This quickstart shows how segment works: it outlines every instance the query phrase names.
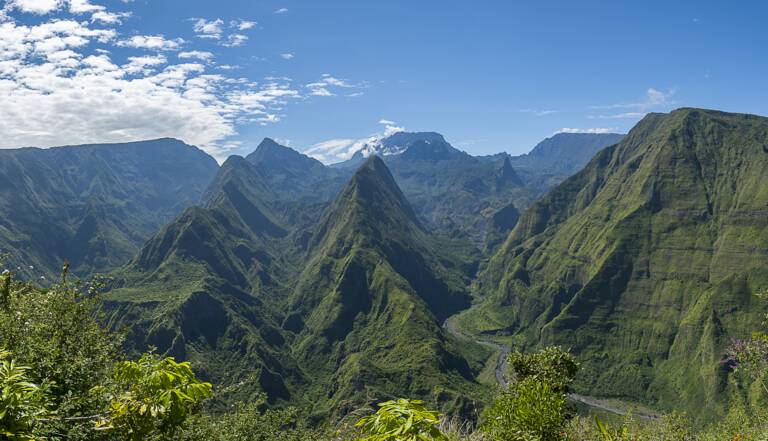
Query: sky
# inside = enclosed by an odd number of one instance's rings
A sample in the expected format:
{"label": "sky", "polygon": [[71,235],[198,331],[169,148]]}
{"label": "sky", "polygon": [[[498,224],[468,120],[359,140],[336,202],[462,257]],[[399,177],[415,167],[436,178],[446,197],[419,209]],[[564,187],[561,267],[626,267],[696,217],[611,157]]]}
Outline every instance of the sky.
{"label": "sky", "polygon": [[768,3],[761,1],[718,2],[712,1],[497,1],[223,0],[0,0],[0,147],[49,146],[174,137],[203,149],[221,161],[231,154],[247,155],[266,136],[330,163],[345,159],[360,142],[400,130],[440,132],[455,146],[474,154],[525,153],[544,138],[559,132],[626,132],[647,112],[666,112],[678,107],[701,107],[768,116]]}

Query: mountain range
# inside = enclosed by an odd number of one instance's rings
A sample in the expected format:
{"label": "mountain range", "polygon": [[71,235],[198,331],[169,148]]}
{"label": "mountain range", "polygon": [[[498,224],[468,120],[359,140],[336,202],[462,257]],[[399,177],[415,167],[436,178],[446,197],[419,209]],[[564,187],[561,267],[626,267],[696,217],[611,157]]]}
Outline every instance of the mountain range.
{"label": "mountain range", "polygon": [[292,204],[270,189],[258,166],[243,157],[229,157],[208,189],[202,207],[191,207],[152,238],[128,265],[114,273],[115,285],[103,302],[113,327],[129,326],[131,344],[138,349],[151,345],[180,358],[193,360],[207,378],[239,386],[229,390],[233,397],[244,399],[263,389],[271,399],[303,403],[321,417],[350,411],[368,396],[393,396],[405,390],[417,396],[431,396],[456,409],[467,407],[466,399],[483,388],[474,380],[488,355],[482,347],[463,347],[441,331],[442,320],[469,305],[468,285],[473,265],[456,257],[468,254],[445,252],[467,246],[428,234],[381,159],[373,156],[362,165],[311,227],[293,213]]}
{"label": "mountain range", "polygon": [[147,239],[185,207],[198,202],[202,193],[219,168],[216,162],[201,150],[171,138],[122,144],[88,145],[45,149],[29,148],[0,150],[0,252],[10,253],[10,265],[20,274],[30,278],[55,278],[59,274],[64,260],[69,260],[75,273],[88,274],[109,270],[127,262]]}
{"label": "mountain range", "polygon": [[110,327],[130,329],[129,344],[135,351],[152,345],[181,359],[192,359],[204,377],[229,385],[227,399],[247,399],[263,389],[273,402],[301,403],[321,418],[350,411],[367,397],[395,396],[404,393],[429,398],[454,411],[468,413],[489,387],[477,381],[490,355],[486,347],[456,340],[441,329],[444,319],[470,306],[469,287],[483,253],[467,232],[451,233],[437,221],[440,215],[465,220],[464,227],[478,231],[492,226],[500,236],[513,227],[518,216],[513,197],[533,198],[534,190],[526,189],[506,156],[497,161],[473,157],[449,145],[439,133],[398,134],[386,142],[396,153],[364,159],[362,164],[330,167],[267,138],[247,157],[232,156],[225,162],[202,195],[200,204],[190,207],[151,238],[128,264],[112,273],[113,285],[103,302]]}
{"label": "mountain range", "polygon": [[199,149],[168,139],[116,145],[0,150],[0,248],[12,254],[7,266],[29,278],[53,278],[66,258],[78,276],[107,271],[111,282],[101,301],[108,327],[127,331],[128,352],[151,347],[194,363],[201,376],[222,385],[221,406],[266,391],[271,404],[296,404],[319,420],[340,417],[364,404],[394,396],[421,397],[455,413],[469,414],[489,393],[496,355],[488,347],[460,338],[442,327],[450,316],[466,335],[526,349],[555,344],[571,348],[583,366],[575,388],[580,393],[644,403],[660,409],[696,410],[697,419],[712,420],[722,415],[731,397],[747,395],[730,380],[730,366],[721,362],[731,338],[748,336],[766,311],[752,295],[768,285],[763,263],[768,253],[768,194],[764,189],[768,157],[768,118],[698,109],[680,109],[668,114],[649,114],[626,135],[557,133],[526,155],[473,156],[453,147],[441,134],[400,132],[371,144],[348,161],[329,166],[267,138],[250,155],[229,157],[221,166]]}

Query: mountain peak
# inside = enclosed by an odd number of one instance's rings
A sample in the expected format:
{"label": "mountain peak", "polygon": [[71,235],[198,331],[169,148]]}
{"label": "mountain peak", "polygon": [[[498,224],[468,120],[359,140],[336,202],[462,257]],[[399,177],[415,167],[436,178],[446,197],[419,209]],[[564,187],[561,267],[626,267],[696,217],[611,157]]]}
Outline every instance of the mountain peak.
{"label": "mountain peak", "polygon": [[436,143],[447,144],[444,138],[441,134],[434,132],[409,132],[401,131],[386,137],[372,140],[364,145],[360,152],[366,157],[376,154],[387,156],[400,154],[405,152],[412,146],[417,143],[430,144]]}
{"label": "mountain peak", "polygon": [[348,190],[354,191],[357,196],[359,203],[361,199],[365,202],[383,206],[389,204],[391,204],[404,214],[408,219],[418,226],[420,226],[419,222],[412,208],[401,191],[390,171],[382,159],[375,155],[368,158],[357,171],[350,181],[343,193]]}
{"label": "mountain peak", "polygon": [[304,168],[323,166],[320,162],[301,153],[289,147],[282,145],[270,138],[264,138],[254,151],[246,157],[248,161],[256,165],[261,164],[283,168],[291,168],[295,167]]}
{"label": "mountain peak", "polygon": [[[328,237],[347,236],[353,231],[355,236],[364,231],[385,230],[400,231],[421,230],[422,228],[415,213],[398,186],[389,170],[381,158],[375,155],[370,157],[360,166],[325,214],[313,240],[313,244],[317,245],[328,241]],[[341,225],[345,225],[342,229],[347,233],[330,234]]]}
{"label": "mountain peak", "polygon": [[523,182],[513,167],[509,155],[505,154],[503,161],[499,169],[498,175],[498,179],[500,183],[522,186]]}
{"label": "mountain peak", "polygon": [[355,175],[356,176],[366,173],[373,173],[379,176],[383,179],[392,178],[391,174],[388,169],[383,160],[377,155],[372,155],[364,161],[360,167]]}

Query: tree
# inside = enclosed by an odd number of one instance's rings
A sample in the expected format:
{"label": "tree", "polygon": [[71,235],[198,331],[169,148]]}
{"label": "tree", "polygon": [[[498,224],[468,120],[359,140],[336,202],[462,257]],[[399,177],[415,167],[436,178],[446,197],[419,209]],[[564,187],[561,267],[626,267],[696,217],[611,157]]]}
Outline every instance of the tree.
{"label": "tree", "polygon": [[101,283],[97,280],[68,282],[68,265],[64,265],[61,282],[48,288],[16,280],[10,272],[0,273],[0,340],[6,351],[0,352],[0,382],[2,397],[0,405],[0,439],[25,440],[36,439],[78,441],[94,441],[106,439],[151,440],[174,434],[211,394],[212,386],[197,379],[189,363],[178,363],[171,358],[163,359],[154,354],[145,354],[137,361],[123,361],[120,350],[122,335],[108,331],[101,326],[97,298]]}
{"label": "tree", "polygon": [[484,412],[484,421],[480,429],[493,439],[509,441],[556,441],[564,439],[565,424],[571,416],[566,406],[566,394],[578,369],[578,365],[570,353],[558,347],[548,347],[532,354],[524,354],[517,351],[510,353],[508,360],[511,376],[508,388],[500,392],[492,404]]}

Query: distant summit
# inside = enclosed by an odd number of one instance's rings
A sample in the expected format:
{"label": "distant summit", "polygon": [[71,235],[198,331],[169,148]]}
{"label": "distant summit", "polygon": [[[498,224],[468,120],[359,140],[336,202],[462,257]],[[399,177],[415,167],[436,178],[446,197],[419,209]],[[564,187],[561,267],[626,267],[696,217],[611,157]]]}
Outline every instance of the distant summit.
{"label": "distant summit", "polygon": [[379,139],[373,138],[366,143],[348,160],[332,165],[332,167],[356,167],[361,165],[365,159],[373,155],[384,156],[394,156],[404,154],[421,159],[445,159],[454,158],[461,155],[468,155],[450,145],[441,134],[434,132],[398,132],[387,137]]}
{"label": "distant summit", "polygon": [[597,134],[591,133],[558,133],[540,142],[527,154],[509,157],[511,164],[524,181],[527,186],[546,191],[582,169],[597,152],[622,140],[625,135],[616,133]]}
{"label": "distant summit", "polygon": [[512,166],[527,167],[556,172],[565,172],[570,174],[582,169],[597,152],[606,147],[620,142],[625,135],[616,133],[595,134],[591,133],[559,133],[540,141],[528,154],[512,157]]}
{"label": "distant summit", "polygon": [[271,167],[276,167],[293,172],[303,172],[309,169],[316,169],[322,167],[322,163],[291,148],[282,145],[270,138],[264,138],[254,151],[245,158],[250,162],[256,165],[262,164]]}

